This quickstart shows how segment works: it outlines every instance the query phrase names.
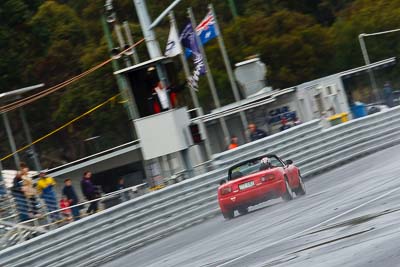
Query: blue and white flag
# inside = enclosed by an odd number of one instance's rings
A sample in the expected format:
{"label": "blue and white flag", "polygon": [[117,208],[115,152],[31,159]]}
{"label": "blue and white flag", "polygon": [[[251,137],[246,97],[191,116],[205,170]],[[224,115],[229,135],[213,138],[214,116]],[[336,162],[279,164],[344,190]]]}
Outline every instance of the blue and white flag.
{"label": "blue and white flag", "polygon": [[216,31],[215,24],[215,20],[213,15],[211,11],[209,11],[206,16],[200,23],[196,28],[197,35],[199,36],[202,44],[206,44],[209,41],[217,37],[218,36]]}
{"label": "blue and white flag", "polygon": [[182,46],[192,51],[192,55],[194,64],[194,68],[195,68],[192,76],[189,81],[189,85],[196,90],[197,90],[199,77],[200,75],[204,75],[206,72],[203,56],[200,51],[196,38],[195,33],[191,24],[192,23],[188,23],[182,32],[180,38]]}
{"label": "blue and white flag", "polygon": [[170,31],[167,43],[165,54],[166,57],[173,57],[177,55],[182,53],[182,51],[181,44],[180,44],[178,32],[174,24],[171,23]]}

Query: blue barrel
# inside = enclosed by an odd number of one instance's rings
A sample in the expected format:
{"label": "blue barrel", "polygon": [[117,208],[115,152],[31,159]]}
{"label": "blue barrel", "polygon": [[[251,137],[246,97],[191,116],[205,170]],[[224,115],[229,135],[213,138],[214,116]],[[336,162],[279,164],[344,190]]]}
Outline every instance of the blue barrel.
{"label": "blue barrel", "polygon": [[353,115],[353,118],[358,118],[363,117],[368,115],[367,110],[365,104],[360,102],[355,102],[350,108]]}

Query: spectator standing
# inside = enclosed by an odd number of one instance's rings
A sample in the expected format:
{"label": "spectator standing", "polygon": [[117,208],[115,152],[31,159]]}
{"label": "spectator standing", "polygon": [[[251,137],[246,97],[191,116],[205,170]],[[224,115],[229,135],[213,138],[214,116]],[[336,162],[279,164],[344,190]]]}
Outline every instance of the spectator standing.
{"label": "spectator standing", "polygon": [[67,196],[63,195],[61,200],[60,201],[60,208],[64,210],[61,211],[61,213],[66,220],[71,221],[73,217],[72,216],[72,212],[70,208],[70,204],[68,199]]}
{"label": "spectator standing", "polygon": [[[54,192],[54,187],[56,184],[55,180],[53,178],[46,175],[47,174],[45,170],[41,170],[39,174],[39,179],[37,183],[37,191],[40,196],[44,201],[47,207],[48,211],[48,212],[52,212],[58,209],[58,205],[55,190]],[[53,213],[50,217],[54,219],[59,219],[59,217],[57,213]]]}
{"label": "spectator standing", "polygon": [[19,172],[18,171],[13,181],[12,194],[14,198],[19,215],[20,221],[25,221],[30,219],[28,203],[23,190],[23,185],[24,181],[22,180],[21,173]]}
{"label": "spectator standing", "polygon": [[21,169],[21,177],[23,181],[23,186],[22,191],[23,191],[27,201],[28,205],[28,209],[30,213],[32,213],[33,216],[37,216],[39,212],[39,204],[37,200],[37,192],[35,188],[34,189],[34,184],[32,179],[29,175],[29,170],[28,166],[24,163],[21,163],[20,167]]}
{"label": "spectator standing", "polygon": [[[118,179],[118,183],[116,187],[116,189],[117,191],[122,190],[126,188],[124,181],[124,178],[122,177]],[[126,201],[130,199],[130,196],[129,191],[125,191],[121,193],[121,197],[120,198],[122,202]]]}
{"label": "spectator standing", "polygon": [[238,141],[238,137],[234,135],[231,138],[230,145],[228,146],[228,150],[234,149],[238,147],[239,146]]}
{"label": "spectator standing", "polygon": [[283,131],[289,129],[291,126],[287,123],[287,119],[286,118],[282,118],[281,123],[280,131]]}
{"label": "spectator standing", "polygon": [[[66,179],[64,182],[64,187],[62,191],[62,194],[66,196],[70,206],[74,206],[78,204],[79,202],[79,200],[74,188],[72,185],[72,183],[71,179]],[[80,218],[80,211],[81,207],[79,206],[75,206],[77,207],[72,207],[71,209],[74,220],[79,220]]]}
{"label": "spectator standing", "polygon": [[122,177],[118,179],[117,190],[120,190],[125,189],[124,178]]}
{"label": "spectator standing", "polygon": [[295,117],[293,121],[293,126],[297,126],[303,123],[302,122],[298,117]]}
{"label": "spectator standing", "polygon": [[[89,201],[96,199],[99,195],[97,188],[96,188],[91,179],[92,179],[92,173],[88,171],[86,172],[85,172],[81,181],[81,186],[82,192],[86,199]],[[88,214],[97,212],[98,208],[98,201],[94,201],[90,203],[88,208],[87,211]]]}
{"label": "spectator standing", "polygon": [[255,141],[263,138],[267,136],[267,134],[266,132],[262,130],[257,128],[257,127],[254,123],[250,123],[252,124],[249,124],[248,128],[250,132],[250,139],[251,141]]}
{"label": "spectator standing", "polygon": [[394,106],[393,95],[393,91],[391,86],[389,82],[386,82],[384,85],[383,91],[385,103],[387,106],[392,107]]}

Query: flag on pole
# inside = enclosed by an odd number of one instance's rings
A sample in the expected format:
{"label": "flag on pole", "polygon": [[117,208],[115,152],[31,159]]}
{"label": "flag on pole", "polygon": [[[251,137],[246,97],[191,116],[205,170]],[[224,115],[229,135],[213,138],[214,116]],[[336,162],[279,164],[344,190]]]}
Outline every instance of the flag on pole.
{"label": "flag on pole", "polygon": [[198,89],[198,83],[199,77],[200,75],[204,75],[206,72],[203,56],[202,55],[200,49],[196,40],[195,32],[191,24],[192,23],[188,23],[182,32],[180,38],[183,47],[190,49],[192,52],[193,59],[194,65],[195,70],[194,68],[193,74],[189,81],[189,85],[196,90]]}
{"label": "flag on pole", "polygon": [[166,48],[165,52],[165,56],[168,57],[173,57],[177,55],[182,53],[182,51],[181,44],[180,44],[178,32],[174,24],[171,24],[170,30],[169,34]]}
{"label": "flag on pole", "polygon": [[[216,22],[214,18],[213,13],[209,11],[206,16],[200,23],[196,28],[196,32],[199,37],[201,42],[204,46],[207,42],[217,37],[218,36],[215,25]],[[189,58],[192,52],[189,48],[185,48],[185,56]]]}
{"label": "flag on pole", "polygon": [[196,28],[197,33],[200,38],[202,44],[206,44],[209,41],[217,37],[217,32],[215,28],[215,22],[214,17],[211,11],[209,11],[206,16],[199,24]]}

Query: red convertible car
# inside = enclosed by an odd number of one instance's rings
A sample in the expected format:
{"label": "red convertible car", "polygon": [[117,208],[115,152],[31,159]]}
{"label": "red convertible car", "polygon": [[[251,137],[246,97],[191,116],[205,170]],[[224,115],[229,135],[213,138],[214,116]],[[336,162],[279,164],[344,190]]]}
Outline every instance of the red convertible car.
{"label": "red convertible car", "polygon": [[306,194],[306,190],[299,169],[295,166],[291,160],[283,161],[275,155],[267,155],[247,160],[233,166],[229,170],[228,177],[228,181],[221,181],[218,191],[218,200],[223,215],[226,219],[230,219],[234,217],[234,211],[237,210],[242,215],[247,213],[249,207],[271,199],[281,197],[286,201],[294,199],[294,192],[297,196]]}

